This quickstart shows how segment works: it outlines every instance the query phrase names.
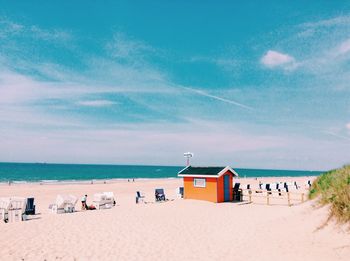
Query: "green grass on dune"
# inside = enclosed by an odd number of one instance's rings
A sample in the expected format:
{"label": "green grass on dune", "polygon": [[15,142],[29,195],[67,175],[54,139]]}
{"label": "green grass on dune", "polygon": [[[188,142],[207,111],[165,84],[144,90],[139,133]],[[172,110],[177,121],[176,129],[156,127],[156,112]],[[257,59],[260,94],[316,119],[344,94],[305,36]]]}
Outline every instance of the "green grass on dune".
{"label": "green grass on dune", "polygon": [[309,194],[309,198],[312,199],[319,197],[320,201],[319,202],[323,205],[330,204],[331,208],[330,214],[329,218],[335,217],[339,222],[350,222],[350,164],[342,168],[330,171],[323,174],[318,177],[313,183]]}

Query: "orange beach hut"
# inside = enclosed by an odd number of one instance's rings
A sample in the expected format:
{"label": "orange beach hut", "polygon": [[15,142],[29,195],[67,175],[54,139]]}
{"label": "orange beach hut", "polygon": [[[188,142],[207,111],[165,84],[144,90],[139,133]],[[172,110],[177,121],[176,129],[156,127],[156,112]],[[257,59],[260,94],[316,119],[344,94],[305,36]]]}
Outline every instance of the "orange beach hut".
{"label": "orange beach hut", "polygon": [[230,166],[224,167],[197,167],[189,166],[179,172],[178,175],[179,177],[183,177],[184,189],[184,199],[193,199],[204,200],[217,203],[222,202],[227,202],[233,200],[233,178],[239,176]]}

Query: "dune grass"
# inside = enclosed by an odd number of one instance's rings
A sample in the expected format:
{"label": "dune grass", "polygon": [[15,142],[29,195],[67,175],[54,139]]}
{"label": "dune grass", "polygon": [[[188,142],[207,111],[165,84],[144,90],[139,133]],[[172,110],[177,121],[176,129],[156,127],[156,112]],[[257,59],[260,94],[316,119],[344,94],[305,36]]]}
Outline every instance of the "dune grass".
{"label": "dune grass", "polygon": [[325,173],[318,177],[313,183],[309,194],[309,198],[312,199],[319,197],[319,201],[321,205],[330,204],[330,214],[329,219],[335,217],[340,223],[350,222],[350,164],[339,169],[333,170]]}

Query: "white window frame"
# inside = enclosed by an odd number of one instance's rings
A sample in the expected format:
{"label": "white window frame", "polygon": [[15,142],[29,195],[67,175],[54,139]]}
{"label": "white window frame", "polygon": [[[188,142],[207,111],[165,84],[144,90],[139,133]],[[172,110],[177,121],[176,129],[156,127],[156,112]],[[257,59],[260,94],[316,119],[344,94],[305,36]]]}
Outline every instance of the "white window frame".
{"label": "white window frame", "polygon": [[194,187],[205,188],[206,186],[206,178],[195,178],[194,177],[193,182]]}

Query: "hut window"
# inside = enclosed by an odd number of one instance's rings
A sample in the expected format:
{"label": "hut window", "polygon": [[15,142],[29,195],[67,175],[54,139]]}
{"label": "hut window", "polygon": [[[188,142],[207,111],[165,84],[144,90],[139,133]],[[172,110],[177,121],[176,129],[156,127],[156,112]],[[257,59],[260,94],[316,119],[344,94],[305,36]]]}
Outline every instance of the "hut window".
{"label": "hut window", "polygon": [[194,178],[194,187],[204,187],[202,188],[206,187],[206,179],[204,178]]}

